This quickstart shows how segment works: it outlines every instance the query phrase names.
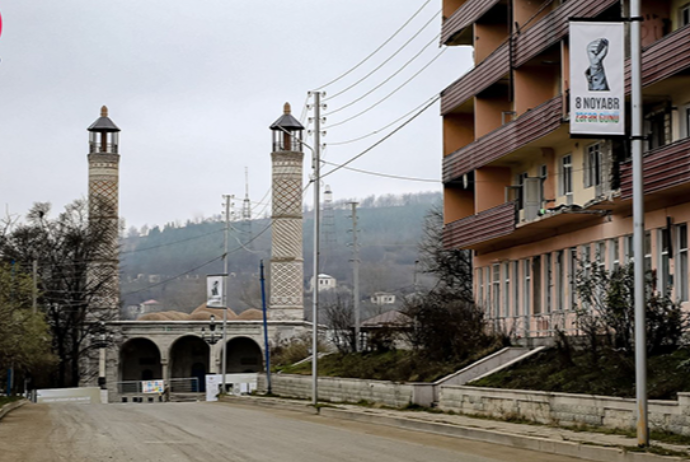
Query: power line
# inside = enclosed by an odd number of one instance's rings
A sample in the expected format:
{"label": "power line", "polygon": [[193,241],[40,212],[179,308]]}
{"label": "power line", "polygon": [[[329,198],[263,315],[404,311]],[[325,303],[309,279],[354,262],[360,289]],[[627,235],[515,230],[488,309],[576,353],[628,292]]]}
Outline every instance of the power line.
{"label": "power line", "polygon": [[404,87],[425,70],[442,55],[448,48],[444,48],[430,61],[416,73],[393,91],[377,102],[373,104],[373,105],[357,114],[337,123],[328,126],[327,129],[342,125],[365,114],[385,101],[396,93]]}
{"label": "power line", "polygon": [[440,99],[441,95],[439,94],[423,108],[397,128],[387,135],[360,153],[350,159],[344,163],[339,165],[333,169],[320,176],[320,180],[328,176],[342,168],[344,168],[348,165],[369,152],[406,126],[424,112],[436,102]]}
{"label": "power line", "polygon": [[374,131],[362,136],[352,139],[343,141],[335,142],[329,142],[327,146],[335,146],[349,144],[355,142],[360,141],[369,137],[375,135],[399,122],[401,120],[413,113],[429,102],[432,97],[401,116],[388,124]]}
{"label": "power line", "polygon": [[427,0],[402,26],[381,45],[370,54],[357,64],[349,70],[327,83],[316,88],[315,91],[320,90],[340,80],[348,75],[358,68],[372,57],[379,51],[384,47],[394,38],[431,2],[431,0]]}
{"label": "power line", "polygon": [[[438,183],[442,183],[441,180],[428,179],[411,177],[395,175],[383,173],[374,172],[350,167],[342,167],[348,170],[360,173],[381,177],[411,181],[421,182]],[[338,166],[340,164],[324,161],[322,163],[334,166]]]}
{"label": "power line", "polygon": [[[345,93],[358,85],[382,68],[403,50],[427,28],[436,18],[440,14],[441,10],[439,10],[409,39],[396,51],[379,65],[363,77],[358,80],[344,89],[325,99],[324,102],[329,101]],[[440,34],[433,39],[436,41],[440,35]]]}
{"label": "power line", "polygon": [[401,67],[387,78],[383,81],[367,92],[347,104],[336,109],[330,112],[328,115],[337,113],[355,104],[363,99],[387,83],[401,72],[410,64],[418,58],[426,49],[437,41],[440,36],[440,34],[435,37],[429,42],[416,54]]}
{"label": "power line", "polygon": [[204,237],[224,231],[224,229],[219,229],[203,234],[183,239],[176,241],[165,243],[153,246],[140,249],[139,248],[129,251],[119,252],[120,255],[135,253],[143,251],[151,250],[172,245],[175,245],[181,243],[186,242]]}
{"label": "power line", "polygon": [[164,280],[157,283],[144,288],[133,291],[122,295],[123,296],[127,296],[142,292],[166,283],[197,270],[202,268],[214,262],[222,259],[226,255],[224,254],[217,257],[191,269],[177,275]]}

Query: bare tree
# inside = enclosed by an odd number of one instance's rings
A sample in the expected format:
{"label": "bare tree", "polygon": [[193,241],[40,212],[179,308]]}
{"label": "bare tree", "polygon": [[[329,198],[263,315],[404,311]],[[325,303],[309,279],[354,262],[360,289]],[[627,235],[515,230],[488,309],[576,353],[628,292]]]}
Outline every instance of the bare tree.
{"label": "bare tree", "polygon": [[354,312],[351,298],[337,292],[333,297],[322,305],[326,317],[325,321],[329,327],[335,345],[339,352],[344,353],[349,353],[355,351]]}
{"label": "bare tree", "polygon": [[117,317],[117,309],[106,309],[101,304],[105,296],[117,298],[117,294],[109,294],[117,277],[117,265],[99,265],[97,271],[93,271],[92,262],[102,260],[104,249],[113,238],[112,233],[107,224],[89,223],[87,202],[80,200],[69,205],[55,218],[49,218],[50,205],[46,203],[36,203],[27,216],[27,223],[16,226],[0,237],[0,259],[27,267],[31,266],[34,260],[38,262],[39,307],[45,314],[53,339],[53,350],[59,359],[56,381],[57,386],[79,385],[80,381],[92,372],[84,368],[88,362],[84,361],[92,347],[89,341],[91,334],[96,332],[100,322],[107,322]]}

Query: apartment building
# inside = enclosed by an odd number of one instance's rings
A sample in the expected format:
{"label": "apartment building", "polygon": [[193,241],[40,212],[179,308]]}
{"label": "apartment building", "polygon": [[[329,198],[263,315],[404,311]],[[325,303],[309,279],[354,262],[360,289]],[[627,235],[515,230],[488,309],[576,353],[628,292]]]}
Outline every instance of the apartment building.
{"label": "apartment building", "polygon": [[[628,16],[629,2],[621,0],[443,0],[442,42],[447,46],[473,46],[475,66],[442,92],[445,241],[445,247],[471,249],[474,253],[474,286],[476,300],[485,308],[489,318],[522,336],[550,335],[556,326],[572,330],[577,299],[572,282],[579,265],[596,265],[610,270],[632,260],[632,172],[629,141],[625,138],[609,139],[572,138],[569,133],[569,51],[568,24],[570,18],[617,21]],[[642,0],[642,72],[645,130],[644,184],[646,217],[645,266],[656,271],[658,288],[669,292],[689,309],[688,228],[690,217],[690,0]],[[626,86],[629,92],[629,64],[626,60]]]}

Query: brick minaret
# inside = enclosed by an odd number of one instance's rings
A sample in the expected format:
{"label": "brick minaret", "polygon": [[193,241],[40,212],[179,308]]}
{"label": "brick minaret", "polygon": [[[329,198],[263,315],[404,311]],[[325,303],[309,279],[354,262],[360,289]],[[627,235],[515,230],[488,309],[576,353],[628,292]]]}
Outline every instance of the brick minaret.
{"label": "brick minaret", "polygon": [[287,102],[284,107],[284,113],[270,128],[273,132],[272,173],[272,238],[270,276],[270,318],[277,320],[304,320],[303,294],[302,211],[302,166],[303,162],[302,135],[304,128],[291,114],[290,106]]}
{"label": "brick minaret", "polygon": [[108,116],[108,107],[102,106],[101,115],[88,129],[90,133],[90,148],[88,156],[89,168],[89,223],[93,232],[103,235],[104,240],[91,262],[88,285],[93,289],[95,286],[98,295],[93,299],[95,307],[108,310],[108,314],[101,312],[106,319],[117,319],[119,312],[118,249],[118,238],[119,220],[118,216],[119,166],[118,142],[120,130]]}

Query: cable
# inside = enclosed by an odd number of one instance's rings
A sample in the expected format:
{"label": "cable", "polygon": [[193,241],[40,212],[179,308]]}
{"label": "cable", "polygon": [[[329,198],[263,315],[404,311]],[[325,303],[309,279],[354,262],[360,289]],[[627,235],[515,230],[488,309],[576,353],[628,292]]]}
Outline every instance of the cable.
{"label": "cable", "polygon": [[394,38],[431,2],[431,0],[427,0],[400,28],[381,45],[375,50],[361,61],[349,70],[327,83],[316,88],[315,91],[322,89],[340,80],[351,73],[358,68],[372,57],[385,46]]}
{"label": "cable", "polygon": [[380,100],[368,108],[363,111],[335,124],[330,125],[324,128],[328,129],[342,125],[368,112],[377,106],[385,101],[396,93],[410,82],[419,75],[425,70],[443,54],[448,48],[444,48],[430,61],[416,73],[401,85],[395,89],[390,93]]}
{"label": "cable", "polygon": [[221,229],[213,231],[207,233],[171,242],[159,244],[159,245],[148,247],[140,249],[139,248],[129,251],[118,252],[121,255],[128,254],[155,249],[171,245],[175,245],[181,243],[197,239],[204,237],[224,231],[224,229]]}
{"label": "cable", "polygon": [[157,283],[144,288],[140,289],[121,295],[122,297],[132,295],[153,288],[171,281],[185,275],[197,270],[223,258],[226,255],[221,255],[217,257],[189,270],[164,280]]}
{"label": "cable", "polygon": [[[442,183],[442,180],[427,179],[395,175],[375,172],[349,167],[343,167],[345,169],[359,173],[388,178],[404,180],[411,181],[423,182],[436,183]],[[334,166],[338,166],[339,165],[331,162],[322,161],[322,163]]]}
{"label": "cable", "polygon": [[[409,39],[397,50],[392,55],[363,77],[358,80],[344,89],[327,98],[322,102],[326,102],[343,94],[361,83],[379,70],[389,62],[411,43],[415,39],[431,24],[441,12],[439,9],[431,18]],[[439,38],[440,34],[434,38],[434,41]]]}
{"label": "cable", "polygon": [[410,64],[420,56],[426,49],[437,41],[440,36],[440,34],[435,37],[429,42],[416,54],[409,60],[399,69],[379,84],[358,98],[355,99],[349,103],[334,110],[327,114],[328,115],[334,114],[343,110],[355,104],[363,99],[387,83],[401,72]]}
{"label": "cable", "polygon": [[390,133],[360,153],[350,159],[344,163],[325,173],[320,176],[319,180],[320,180],[345,167],[357,159],[361,157],[382,143],[407,125],[428,109],[430,107],[437,101],[440,99],[441,95],[439,94],[430,102],[422,109]]}
{"label": "cable", "polygon": [[386,125],[374,131],[362,136],[352,139],[344,141],[334,142],[329,142],[327,146],[335,146],[349,144],[358,141],[360,141],[371,136],[375,135],[384,130],[385,130],[398,122],[416,111],[429,102],[432,97],[398,118]]}

